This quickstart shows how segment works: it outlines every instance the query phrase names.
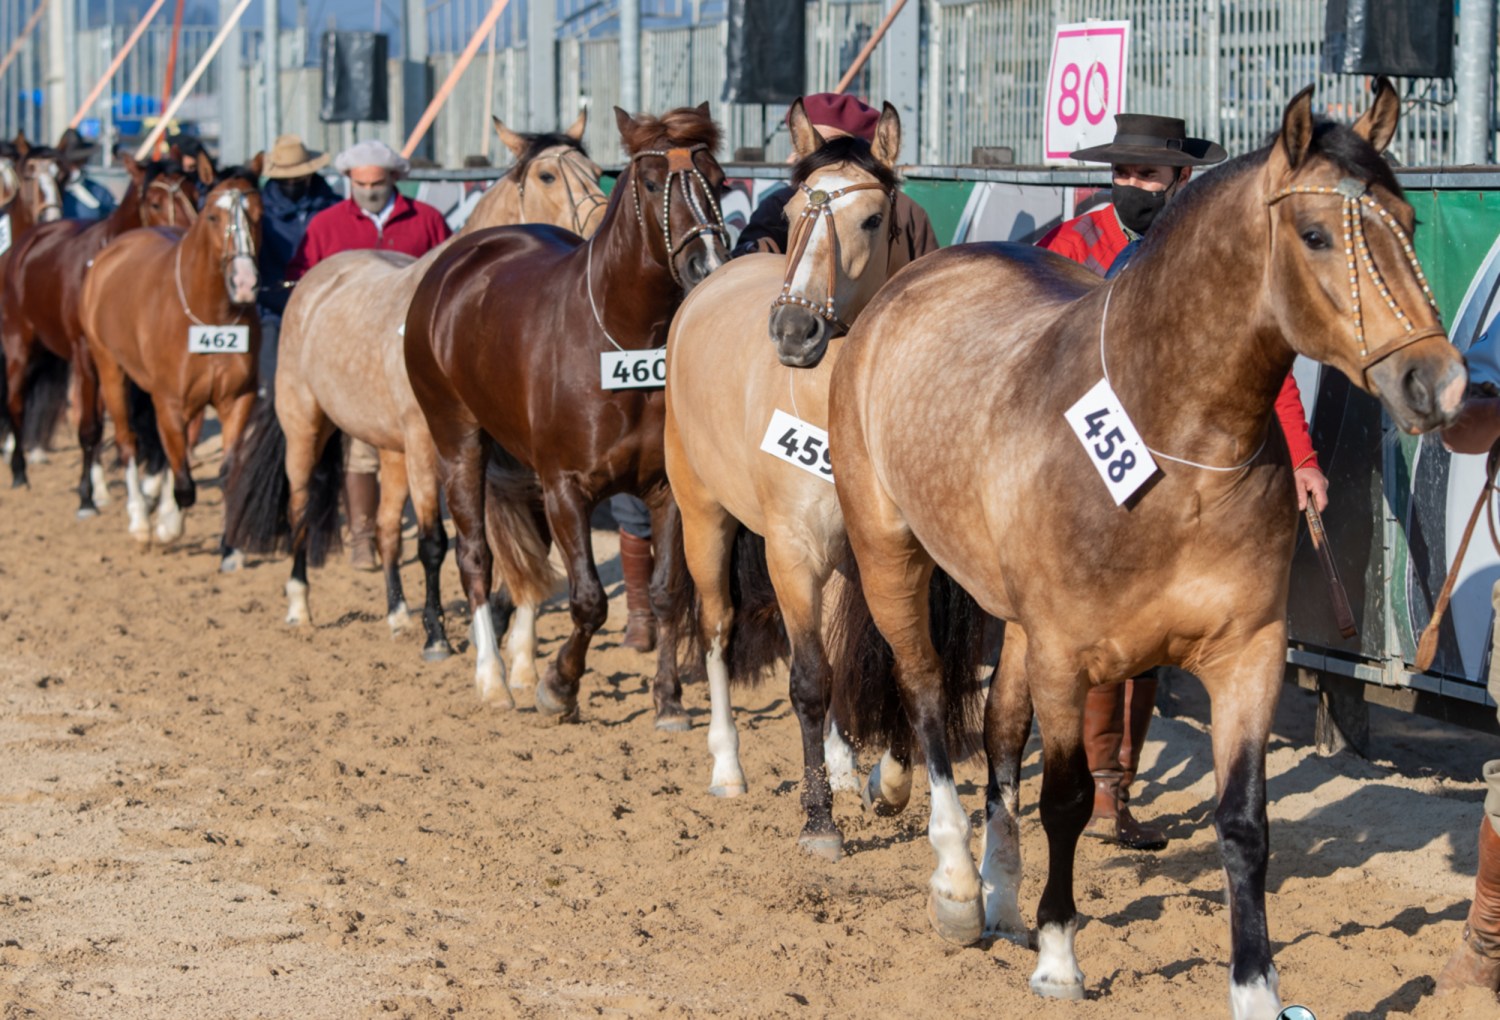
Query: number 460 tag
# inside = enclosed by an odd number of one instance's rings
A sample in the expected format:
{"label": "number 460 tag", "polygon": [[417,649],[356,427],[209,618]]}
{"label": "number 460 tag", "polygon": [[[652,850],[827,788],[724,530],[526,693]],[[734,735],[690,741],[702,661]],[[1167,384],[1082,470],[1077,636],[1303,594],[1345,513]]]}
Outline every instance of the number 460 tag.
{"label": "number 460 tag", "polygon": [[1157,466],[1108,381],[1102,379],[1064,414],[1083,445],[1117,505],[1123,504],[1156,472]]}

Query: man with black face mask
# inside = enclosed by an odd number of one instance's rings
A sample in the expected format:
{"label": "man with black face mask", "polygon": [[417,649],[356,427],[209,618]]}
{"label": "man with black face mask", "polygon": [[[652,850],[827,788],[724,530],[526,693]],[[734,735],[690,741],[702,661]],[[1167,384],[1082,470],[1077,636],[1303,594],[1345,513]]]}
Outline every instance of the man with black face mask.
{"label": "man with black face mask", "polygon": [[[1184,189],[1195,167],[1215,164],[1227,158],[1225,150],[1215,142],[1188,137],[1181,119],[1135,114],[1118,114],[1113,142],[1072,152],[1073,159],[1112,165],[1111,203],[1053,228],[1037,244],[1082,264],[1102,276],[1115,276],[1132,256],[1167,204]],[[1134,819],[1129,808],[1130,788],[1136,775],[1154,707],[1158,681],[1150,675],[1090,688],[1085,707],[1083,741],[1096,786],[1093,813],[1087,833],[1132,849],[1159,849],[1167,844],[1163,831]],[[1289,373],[1274,407],[1290,452],[1299,509],[1310,499],[1320,511],[1327,505],[1328,481],[1321,471],[1309,435],[1298,388]]]}
{"label": "man with black face mask", "polygon": [[338,202],[339,196],[318,172],[329,163],[329,155],[308,151],[299,136],[284,135],[277,138],[270,151],[264,173],[266,180],[261,192],[263,201],[262,244],[259,255],[260,287],[258,304],[262,325],[262,339],[259,370],[261,391],[268,392],[273,385],[280,323],[290,292],[285,285],[288,268],[313,217]]}

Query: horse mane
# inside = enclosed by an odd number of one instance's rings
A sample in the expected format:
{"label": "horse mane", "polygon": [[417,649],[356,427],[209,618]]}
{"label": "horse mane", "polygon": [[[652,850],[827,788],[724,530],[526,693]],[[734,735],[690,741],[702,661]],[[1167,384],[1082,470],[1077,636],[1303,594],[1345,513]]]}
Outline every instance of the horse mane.
{"label": "horse mane", "polygon": [[62,160],[62,154],[59,149],[49,146],[32,146],[23,158],[26,161],[37,159],[45,159]]}
{"label": "horse mane", "polygon": [[885,190],[894,191],[900,182],[894,170],[875,159],[870,141],[853,136],[841,136],[826,141],[812,152],[798,161],[793,170],[791,184],[795,188],[804,183],[815,173],[824,168],[841,164],[847,164],[874,177]]}
{"label": "horse mane", "polygon": [[720,128],[710,115],[696,107],[679,107],[665,113],[659,117],[643,114],[635,118],[631,127],[623,136],[624,146],[630,155],[658,148],[688,147],[701,144],[711,153],[718,152],[721,136]]}
{"label": "horse mane", "polygon": [[170,175],[185,176],[186,172],[178,161],[170,159],[152,161],[142,164],[143,171],[142,186],[146,187],[158,177]]}
{"label": "horse mane", "polygon": [[560,132],[543,132],[539,133],[518,133],[520,138],[526,143],[526,149],[516,160],[506,175],[508,179],[518,183],[524,180],[531,163],[546,150],[557,147],[567,147],[578,152],[587,158],[588,152],[580,141],[567,134]]}
{"label": "horse mane", "polygon": [[255,172],[245,165],[238,165],[218,171],[213,186],[210,191],[214,190],[227,183],[234,181],[241,181],[248,182],[255,190],[259,190],[259,177]]}

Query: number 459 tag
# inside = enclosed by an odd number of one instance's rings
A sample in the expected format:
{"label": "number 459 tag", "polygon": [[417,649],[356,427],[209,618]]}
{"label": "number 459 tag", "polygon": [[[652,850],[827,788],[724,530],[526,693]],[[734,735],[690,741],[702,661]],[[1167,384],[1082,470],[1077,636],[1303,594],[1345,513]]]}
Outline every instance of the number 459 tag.
{"label": "number 459 tag", "polygon": [[1066,419],[1077,435],[1117,505],[1123,504],[1157,472],[1157,465],[1107,380],[1102,379],[1064,414]]}
{"label": "number 459 tag", "polygon": [[833,470],[828,447],[828,435],[826,431],[776,408],[760,446],[762,451],[832,483]]}

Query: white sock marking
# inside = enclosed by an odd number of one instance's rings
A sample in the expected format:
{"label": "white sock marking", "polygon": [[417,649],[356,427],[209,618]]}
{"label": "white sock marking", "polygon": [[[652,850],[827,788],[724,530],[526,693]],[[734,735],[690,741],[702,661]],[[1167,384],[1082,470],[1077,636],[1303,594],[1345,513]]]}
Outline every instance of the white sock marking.
{"label": "white sock marking", "polygon": [[505,684],[504,667],[498,653],[498,648],[490,606],[486,602],[475,611],[471,628],[471,638],[476,651],[476,687],[481,700],[489,701],[503,694],[505,699],[514,702]]}
{"label": "white sock marking", "polygon": [[309,584],[291,578],[286,583],[285,590],[288,600],[288,611],[286,619],[287,624],[296,626],[310,623],[310,613],[308,603]]}
{"label": "white sock marking", "polygon": [[739,740],[733,719],[728,668],[724,659],[722,638],[716,634],[706,656],[706,666],[709,684],[711,715],[707,742],[713,761],[711,791],[720,796],[735,796],[746,792],[747,785],[738,757]]}
{"label": "white sock marking", "polygon": [[1083,999],[1084,976],[1078,967],[1074,947],[1076,920],[1065,925],[1048,924],[1038,930],[1038,964],[1030,979],[1030,986],[1035,993],[1049,997]]}
{"label": "white sock marking", "polygon": [[832,792],[858,792],[860,783],[857,771],[857,764],[854,751],[839,729],[836,721],[830,718],[828,729],[824,744],[825,764]]}
{"label": "white sock marking", "polygon": [[101,508],[110,504],[110,496],[104,471],[101,464],[96,462],[90,466],[90,478],[93,491],[93,499],[96,507]]}
{"label": "white sock marking", "polygon": [[136,462],[133,457],[127,464],[126,475],[128,527],[130,535],[139,542],[145,543],[150,541],[149,509],[140,481],[140,473]]}
{"label": "white sock marking", "polygon": [[157,541],[164,545],[169,545],[180,539],[184,531],[184,516],[175,499],[175,492],[172,482],[172,472],[168,470],[161,489],[161,498],[158,504],[156,535]]}
{"label": "white sock marking", "polygon": [[518,605],[514,614],[507,641],[507,651],[510,661],[510,671],[509,682],[512,689],[532,688],[537,684],[537,673],[535,659],[537,648],[536,624],[538,612],[537,605]]}
{"label": "white sock marking", "polygon": [[937,858],[937,865],[930,881],[932,890],[940,897],[955,902],[976,901],[980,895],[980,879],[969,849],[969,842],[972,830],[951,777],[939,777],[929,771],[931,806],[928,831],[930,843]]}
{"label": "white sock marking", "polygon": [[1259,1020],[1276,1017],[1282,1008],[1279,992],[1279,976],[1273,965],[1265,977],[1256,979],[1246,984],[1231,984],[1230,993],[1231,1017],[1235,1020]]}

